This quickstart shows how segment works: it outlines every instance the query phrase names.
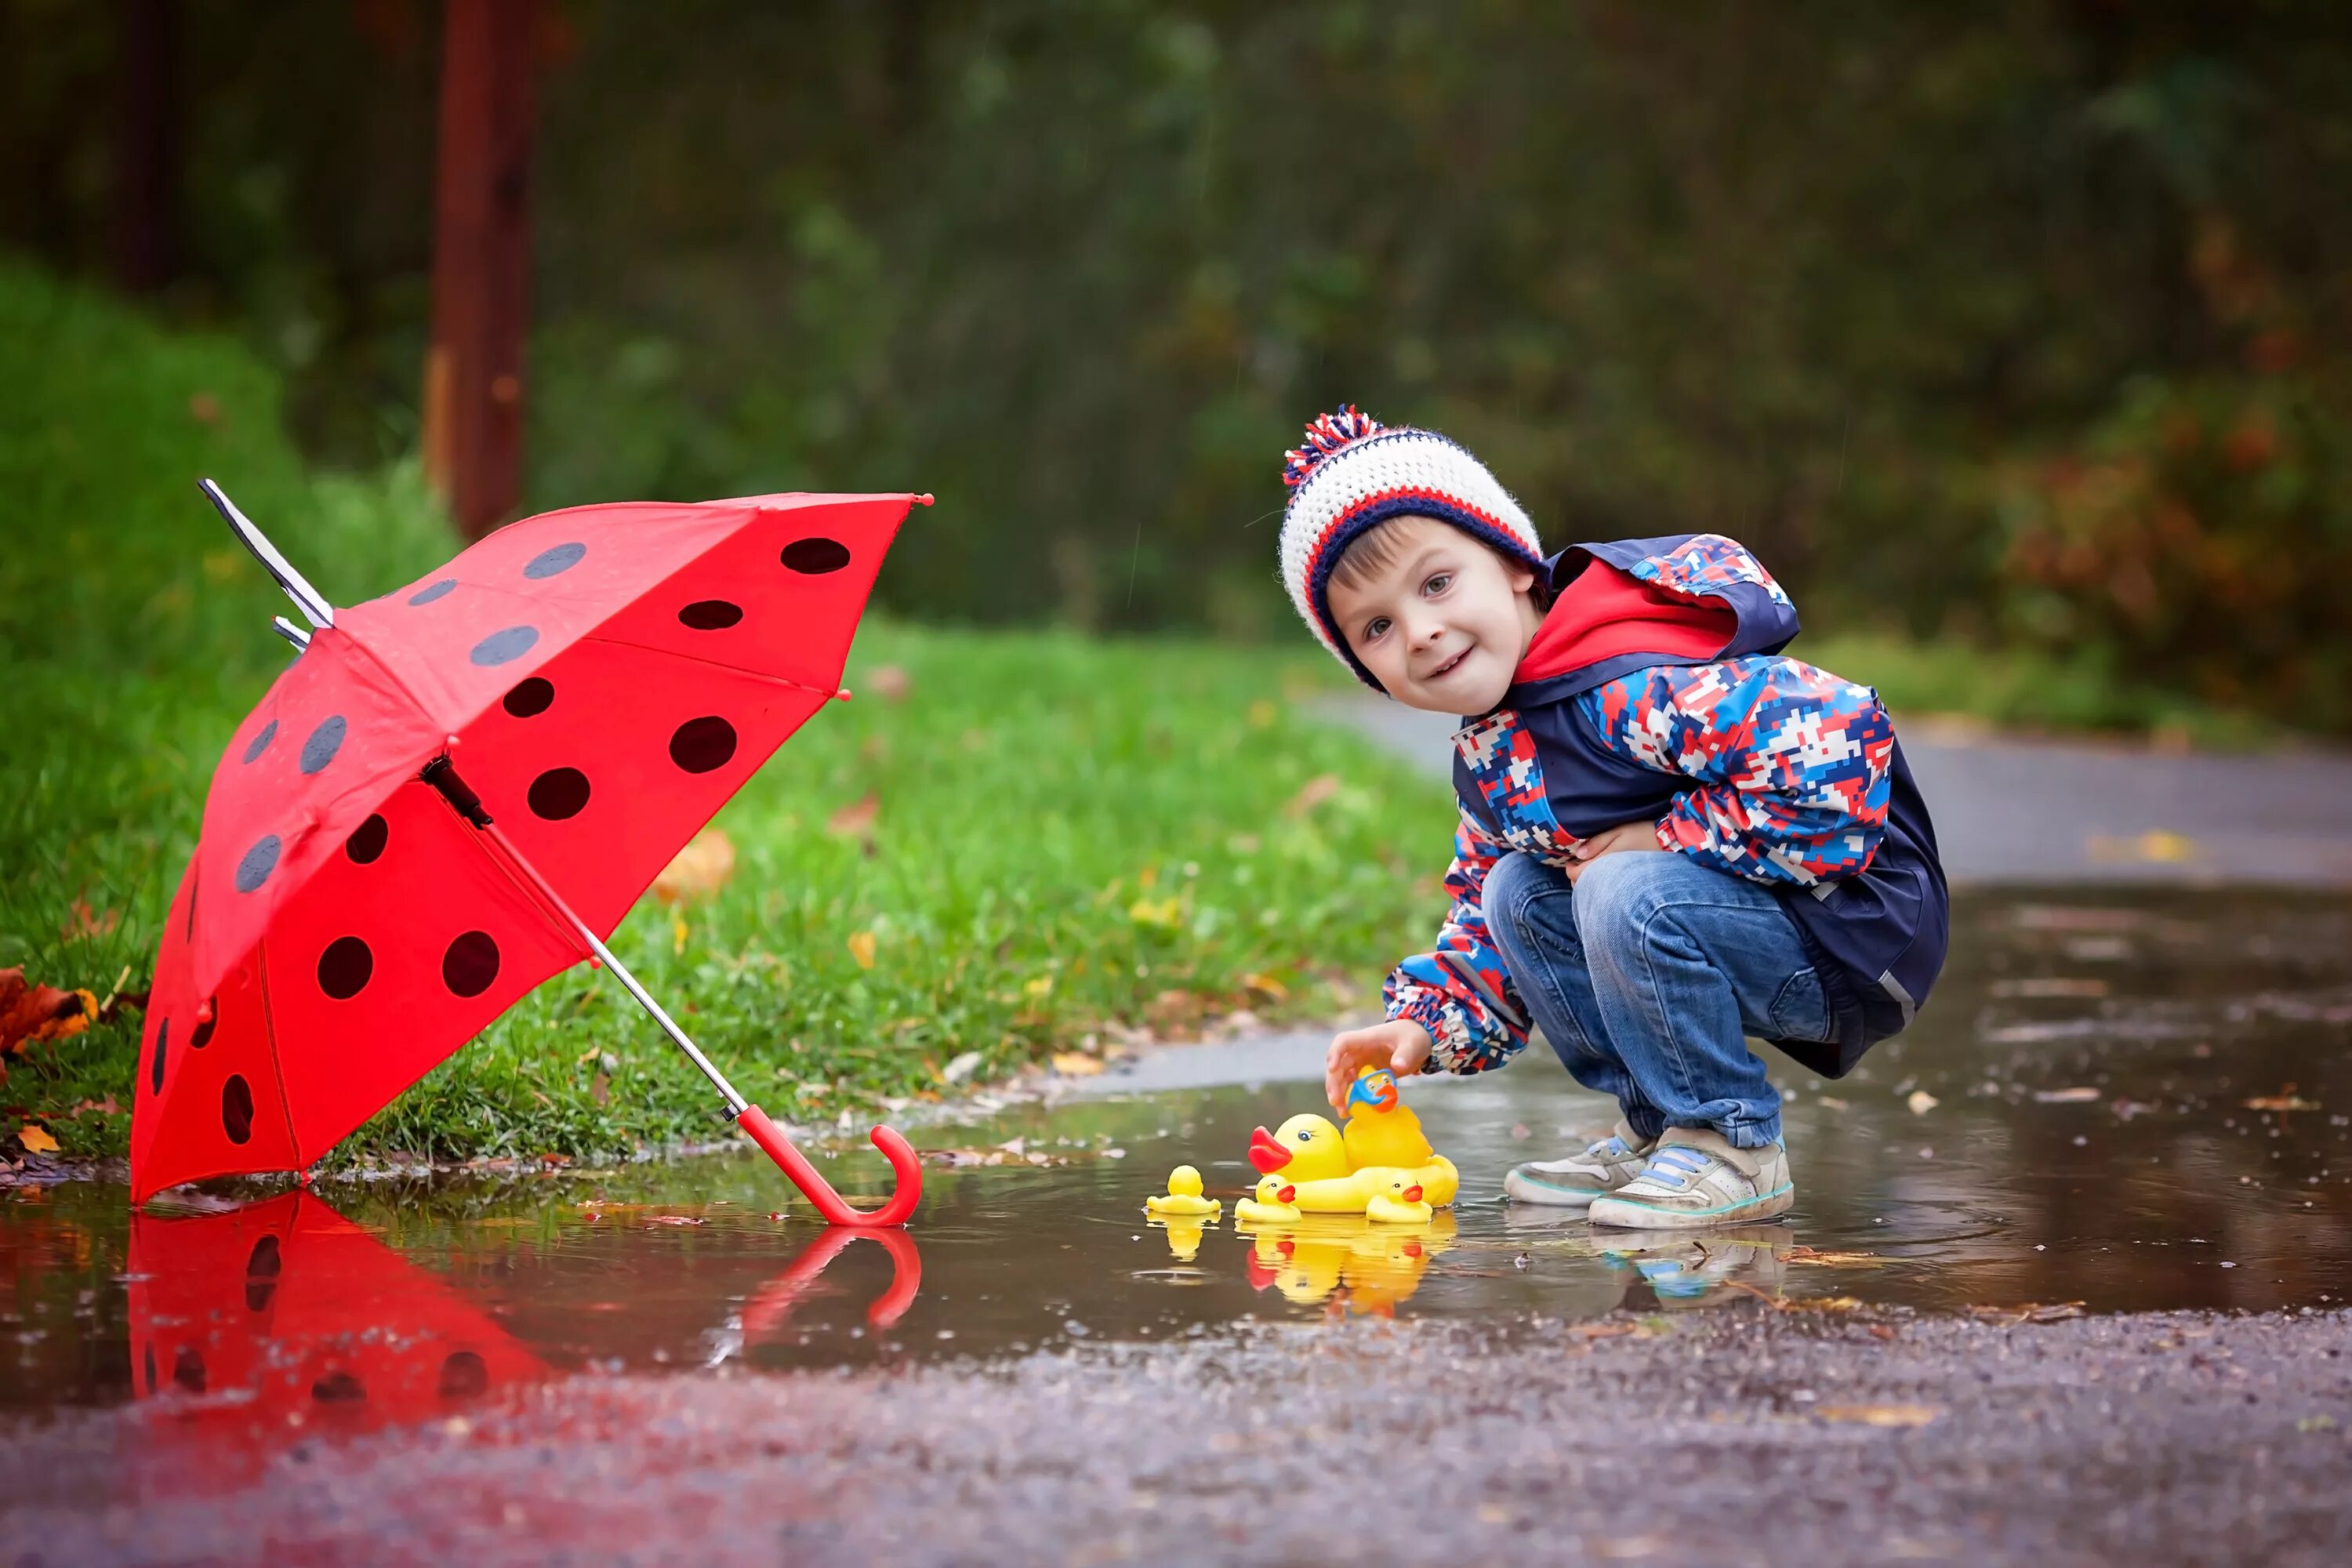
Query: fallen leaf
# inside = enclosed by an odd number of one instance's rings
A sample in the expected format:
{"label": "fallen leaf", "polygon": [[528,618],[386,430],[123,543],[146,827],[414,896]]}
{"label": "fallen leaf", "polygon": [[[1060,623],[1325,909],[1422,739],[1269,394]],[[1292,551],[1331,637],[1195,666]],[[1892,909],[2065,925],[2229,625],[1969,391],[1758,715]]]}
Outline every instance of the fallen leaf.
{"label": "fallen leaf", "polygon": [[648,1219],[647,1225],[675,1226],[699,1226],[708,1223],[702,1217],[677,1215],[656,1215]]}
{"label": "fallen leaf", "polygon": [[2066,1103],[2095,1102],[2101,1098],[2102,1091],[2095,1087],[2079,1086],[2055,1089],[2035,1091],[2033,1098],[2038,1103]]}
{"label": "fallen leaf", "polygon": [[1862,1300],[1849,1296],[1819,1298],[1800,1298],[1788,1300],[1783,1304],[1786,1310],[1843,1313],[1859,1310],[1865,1305]]}
{"label": "fallen leaf", "polygon": [[707,827],[695,835],[677,853],[656,878],[652,888],[656,895],[665,902],[675,903],[716,893],[731,879],[736,865],[736,853],[730,838],[719,828]]}
{"label": "fallen leaf", "polygon": [[1336,795],[1342,785],[1338,774],[1326,773],[1310,779],[1283,808],[1285,815],[1300,818]]}
{"label": "fallen leaf", "polygon": [[600,1069],[593,1078],[590,1090],[592,1101],[601,1107],[608,1105],[611,1098],[609,1075]]}
{"label": "fallen leaf", "polygon": [[1922,1115],[1937,1107],[1940,1103],[1937,1098],[1924,1089],[1913,1091],[1907,1098],[1906,1103],[1910,1111],[1916,1115]]}
{"label": "fallen leaf", "polygon": [[2303,1099],[2296,1095],[2294,1084],[2286,1084],[2277,1095],[2255,1097],[2241,1101],[2243,1108],[2264,1111],[2282,1112],[2321,1110],[2322,1103]]}
{"label": "fallen leaf", "polygon": [[1248,972],[1239,976],[1239,983],[1249,991],[1260,994],[1277,1003],[1286,1000],[1288,994],[1287,987],[1273,977],[1255,972]]}
{"label": "fallen leaf", "polygon": [[1872,1268],[1885,1267],[1886,1260],[1874,1254],[1864,1251],[1841,1251],[1818,1249],[1801,1244],[1784,1248],[1780,1255],[1783,1262],[1828,1267],[1860,1267]]}
{"label": "fallen leaf", "polygon": [[1825,1108],[1841,1110],[1850,1108],[1850,1102],[1843,1098],[1823,1095],[1817,1097],[1816,1103]]}
{"label": "fallen leaf", "polygon": [[845,945],[861,969],[870,970],[876,965],[877,938],[871,931],[861,931],[847,937]]}
{"label": "fallen leaf", "polygon": [[1128,910],[1129,917],[1133,923],[1172,930],[1181,922],[1181,898],[1174,896],[1157,900],[1144,899],[1136,900]]}
{"label": "fallen leaf", "polygon": [[1822,1420],[1857,1423],[1878,1427],[1913,1427],[1924,1426],[1937,1419],[1940,1413],[1937,1408],[1915,1405],[1837,1405],[1819,1406],[1813,1413]]}
{"label": "fallen leaf", "polygon": [[1104,1064],[1100,1059],[1077,1052],[1056,1052],[1051,1058],[1051,1064],[1055,1073],[1067,1077],[1087,1077],[1097,1075],[1104,1071]]}
{"label": "fallen leaf", "polygon": [[78,897],[70,907],[70,919],[60,932],[68,940],[89,940],[105,937],[113,933],[120,924],[120,911],[111,909],[95,913],[86,899]]}
{"label": "fallen leaf", "polygon": [[859,682],[861,689],[872,691],[884,700],[894,703],[904,701],[911,690],[911,680],[903,668],[894,665],[883,665],[867,671]]}
{"label": "fallen leaf", "polygon": [[1054,985],[1054,978],[1050,973],[1035,977],[1024,983],[1023,986],[1024,994],[1032,999],[1041,999],[1050,993]]}
{"label": "fallen leaf", "polygon": [[68,991],[26,982],[21,967],[0,969],[0,1057],[18,1055],[26,1043],[67,1038],[82,1031],[98,1015],[97,998],[85,989]]}
{"label": "fallen leaf", "polygon": [[58,1152],[59,1145],[53,1136],[41,1127],[31,1123],[26,1123],[19,1128],[17,1140],[27,1153],[53,1153]]}
{"label": "fallen leaf", "polygon": [[2053,1322],[2084,1316],[2083,1301],[2072,1301],[2053,1304],[2025,1303],[2011,1306],[1990,1305],[1971,1305],[1967,1309],[1970,1315],[1981,1321],[2011,1325]]}
{"label": "fallen leaf", "polygon": [[967,1050],[951,1058],[942,1069],[942,1078],[948,1084],[957,1084],[971,1075],[980,1066],[983,1058],[979,1050]]}
{"label": "fallen leaf", "polygon": [[673,955],[682,955],[686,949],[690,934],[690,929],[682,913],[672,910]]}
{"label": "fallen leaf", "polygon": [[878,815],[878,797],[874,792],[869,792],[859,799],[836,810],[827,819],[824,831],[835,837],[853,837],[869,834]]}

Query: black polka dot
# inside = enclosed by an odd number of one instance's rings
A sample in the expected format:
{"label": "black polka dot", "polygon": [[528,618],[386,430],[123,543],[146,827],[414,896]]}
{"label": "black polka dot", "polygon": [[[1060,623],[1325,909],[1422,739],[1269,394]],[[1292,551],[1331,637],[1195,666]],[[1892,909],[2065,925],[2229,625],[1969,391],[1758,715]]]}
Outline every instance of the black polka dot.
{"label": "black polka dot", "polygon": [[486,931],[471,931],[456,937],[446,950],[442,968],[445,984],[453,994],[461,997],[472,997],[488,990],[497,978],[501,957],[495,941]]}
{"label": "black polka dot", "polygon": [[837,541],[824,537],[811,537],[795,541],[784,547],[781,555],[782,563],[794,572],[805,574],[822,574],[838,571],[850,563],[851,552]]}
{"label": "black polka dot", "polygon": [[526,679],[509,690],[502,700],[502,706],[509,715],[520,718],[533,717],[546,710],[553,700],[554,689],[551,682],[539,676]]}
{"label": "black polka dot", "polygon": [[166,1016],[159,1022],[151,1068],[150,1079],[152,1091],[160,1095],[163,1088],[165,1070],[165,1061],[171,1020]]}
{"label": "black polka dot", "polygon": [[737,746],[737,733],[725,719],[709,715],[692,720],[677,727],[669,742],[669,752],[676,765],[692,773],[707,773],[720,767],[731,759]]}
{"label": "black polka dot", "polygon": [[471,649],[469,657],[472,663],[480,667],[491,667],[506,663],[522,656],[536,645],[540,636],[536,626],[516,626],[501,629],[485,637]]}
{"label": "black polka dot", "polygon": [[381,814],[372,814],[350,835],[345,847],[346,854],[352,862],[362,865],[371,864],[381,857],[388,843],[388,823]]}
{"label": "black polka dot", "polygon": [[366,942],[354,935],[338,938],[324,950],[318,963],[317,974],[320,988],[331,998],[341,1000],[354,996],[367,984],[373,973],[373,954]]}
{"label": "black polka dot", "polygon": [[718,630],[731,627],[742,619],[743,612],[740,605],[725,600],[711,599],[689,603],[678,611],[677,619],[691,630]]}
{"label": "black polka dot", "polygon": [[312,1397],[318,1402],[338,1404],[364,1402],[367,1396],[363,1382],[349,1371],[336,1370],[322,1375],[314,1382],[311,1387]]}
{"label": "black polka dot", "polygon": [[539,553],[523,567],[523,574],[528,579],[540,580],[554,576],[576,565],[586,552],[585,543],[574,542],[551,547]]}
{"label": "black polka dot", "polygon": [[243,755],[242,761],[247,764],[254,763],[268,747],[274,740],[278,728],[278,722],[274,719],[269,721],[253,737]]}
{"label": "black polka dot", "polygon": [[193,1346],[182,1346],[175,1354],[172,1381],[189,1393],[201,1394],[205,1391],[207,1380],[206,1370],[201,1355]]}
{"label": "black polka dot", "polygon": [[488,1388],[489,1378],[486,1363],[477,1352],[462,1350],[449,1353],[442,1364],[438,1383],[438,1394],[445,1398],[470,1398],[479,1395]]}
{"label": "black polka dot", "polygon": [[454,591],[457,584],[456,580],[445,578],[426,586],[410,596],[407,602],[411,606],[421,606],[436,601]]}
{"label": "black polka dot", "polygon": [[234,876],[234,883],[238,892],[250,893],[259,889],[274,870],[281,851],[281,841],[277,835],[266,835],[252,845],[240,859]]}
{"label": "black polka dot", "polygon": [[348,731],[347,721],[342,715],[333,715],[321,721],[306,739],[299,756],[299,769],[305,775],[314,775],[324,770],[337,755]]}
{"label": "black polka dot", "polygon": [[189,1037],[188,1044],[191,1048],[202,1049],[209,1044],[217,1022],[217,1001],[215,997],[206,1006]]}
{"label": "black polka dot", "polygon": [[271,1302],[283,1265],[279,1241],[277,1237],[266,1235],[257,1241],[249,1257],[245,1287],[245,1300],[249,1310],[257,1312],[266,1310]]}
{"label": "black polka dot", "polygon": [[250,1140],[255,1106],[249,1086],[243,1076],[233,1074],[224,1082],[221,1098],[221,1109],[224,1130],[232,1142],[242,1145]]}
{"label": "black polka dot", "polygon": [[552,821],[567,819],[577,815],[584,806],[590,796],[590,784],[584,773],[574,768],[562,767],[543,772],[532,782],[526,797],[530,809],[537,816]]}

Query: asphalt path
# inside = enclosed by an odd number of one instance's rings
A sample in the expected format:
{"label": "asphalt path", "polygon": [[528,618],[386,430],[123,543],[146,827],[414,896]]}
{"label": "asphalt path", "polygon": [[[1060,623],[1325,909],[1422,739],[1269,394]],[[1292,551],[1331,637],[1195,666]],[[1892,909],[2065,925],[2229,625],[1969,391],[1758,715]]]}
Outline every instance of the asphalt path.
{"label": "asphalt path", "polygon": [[[1896,717],[1902,746],[1933,817],[1947,873],[1955,883],[2027,885],[2146,883],[2190,885],[2230,883],[2328,888],[2352,887],[2352,756],[2317,750],[2236,754],[2179,752],[2141,746],[2000,736],[1948,722]],[[1329,701],[1319,710],[1439,776],[1451,775],[1453,718],[1409,709],[1367,693]]]}

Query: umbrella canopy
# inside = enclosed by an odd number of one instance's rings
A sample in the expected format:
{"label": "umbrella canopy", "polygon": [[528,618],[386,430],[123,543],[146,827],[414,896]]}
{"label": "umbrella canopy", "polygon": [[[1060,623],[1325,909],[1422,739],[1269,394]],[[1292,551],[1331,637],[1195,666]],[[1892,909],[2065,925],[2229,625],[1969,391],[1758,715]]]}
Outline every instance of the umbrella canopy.
{"label": "umbrella canopy", "polygon": [[[404,589],[351,609],[331,610],[215,490],[214,499],[317,627],[307,636],[279,623],[303,650],[235,733],[215,773],[199,843],[171,905],[146,1019],[131,1145],[133,1201],[193,1178],[305,1167],[549,975],[586,958],[613,962],[601,942],[676,852],[800,724],[833,698],[876,572],[913,495],[776,495],[696,504],[620,504],[559,510],[510,524]],[[805,1188],[814,1174],[617,964],[616,974],[719,1086],[747,1129]]]}
{"label": "umbrella canopy", "polygon": [[207,1490],[257,1472],[269,1454],[300,1438],[447,1416],[497,1387],[550,1378],[550,1368],[445,1281],[405,1259],[310,1193],[297,1192],[231,1212],[170,1217],[134,1213],[130,1236],[128,1304],[133,1388],[139,1398],[166,1400],[172,1418],[150,1429],[164,1442],[142,1446],[140,1457],[157,1490]]}

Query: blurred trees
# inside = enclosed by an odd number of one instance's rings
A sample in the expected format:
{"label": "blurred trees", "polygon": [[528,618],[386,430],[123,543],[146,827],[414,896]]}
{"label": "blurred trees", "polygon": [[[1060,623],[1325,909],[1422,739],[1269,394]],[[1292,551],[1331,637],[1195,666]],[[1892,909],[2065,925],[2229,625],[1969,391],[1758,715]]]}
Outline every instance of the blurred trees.
{"label": "blurred trees", "polygon": [[[1513,1],[912,0],[780,6],[551,0],[543,54],[529,500],[907,485],[941,495],[884,579],[898,606],[961,616],[1272,630],[1286,614],[1271,576],[1279,455],[1306,417],[1335,401],[1447,429],[1485,456],[1552,540],[1715,527],[1747,538],[1793,584],[1814,623],[2033,641],[2316,727],[2352,728],[2352,635],[2337,585],[2352,567],[2347,289],[2352,289],[2352,16],[2319,0],[2001,0],[1971,7]],[[181,307],[235,319],[295,375],[294,419],[314,449],[362,460],[410,443],[422,352],[436,9],[403,0],[216,2],[188,16]],[[52,0],[0,0],[12,91],[0,110],[0,226],[56,263],[96,268],[104,255],[111,17]]]}

